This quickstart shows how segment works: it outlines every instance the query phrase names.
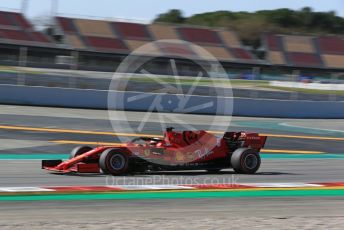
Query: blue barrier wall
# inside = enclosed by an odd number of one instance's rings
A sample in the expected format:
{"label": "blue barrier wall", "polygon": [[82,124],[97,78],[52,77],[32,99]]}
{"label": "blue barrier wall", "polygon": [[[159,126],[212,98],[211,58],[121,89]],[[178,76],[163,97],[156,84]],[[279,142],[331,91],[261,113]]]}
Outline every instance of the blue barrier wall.
{"label": "blue barrier wall", "polygon": [[344,101],[308,101],[286,100],[253,99],[239,98],[234,99],[234,109],[233,113],[237,116],[246,116],[265,117],[288,118],[325,118],[340,119],[344,118]]}
{"label": "blue barrier wall", "polygon": [[17,86],[13,85],[0,85],[0,103],[5,104],[29,105],[38,106],[66,107],[77,108],[86,108],[103,109],[107,108],[107,91],[93,90],[71,89],[60,88],[38,87]]}
{"label": "blue barrier wall", "polygon": [[[177,95],[166,95],[157,103],[159,106],[158,111],[173,112],[179,112],[203,114],[231,115],[231,102],[233,107],[233,115],[238,116],[270,117],[291,118],[344,118],[344,102],[317,101],[270,100],[266,99],[232,98],[219,98],[200,96],[189,96],[186,108],[191,108],[198,105],[207,105],[209,106],[199,107],[193,111],[181,111]],[[0,85],[0,103],[5,104],[63,107],[99,109],[108,109],[108,91],[58,88],[34,87],[7,85]],[[147,94],[132,92],[113,92],[111,95],[111,108],[116,109],[136,111],[147,111],[155,99],[156,94]],[[124,105],[121,101],[125,101]]]}

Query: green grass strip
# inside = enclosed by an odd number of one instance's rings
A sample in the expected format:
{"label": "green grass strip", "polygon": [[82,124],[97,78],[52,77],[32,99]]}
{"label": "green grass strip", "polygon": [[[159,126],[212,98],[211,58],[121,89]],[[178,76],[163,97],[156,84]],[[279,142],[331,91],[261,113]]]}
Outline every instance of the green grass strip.
{"label": "green grass strip", "polygon": [[192,192],[188,191],[170,192],[129,192],[113,193],[71,194],[58,194],[36,195],[8,195],[0,196],[0,201],[57,201],[80,200],[132,200],[155,199],[185,199],[208,198],[229,198],[252,197],[321,197],[344,196],[344,189],[340,189],[336,190],[332,189],[333,190],[286,190],[282,191],[276,190],[252,191],[206,191]]}
{"label": "green grass strip", "polygon": [[66,154],[0,154],[0,160],[49,160],[64,159],[68,159],[70,155]]}

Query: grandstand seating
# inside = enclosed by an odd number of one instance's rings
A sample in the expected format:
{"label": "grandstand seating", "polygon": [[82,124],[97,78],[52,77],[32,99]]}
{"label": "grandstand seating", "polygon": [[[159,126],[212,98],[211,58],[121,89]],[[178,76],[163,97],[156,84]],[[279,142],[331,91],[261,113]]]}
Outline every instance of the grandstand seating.
{"label": "grandstand seating", "polygon": [[[108,52],[129,53],[144,45],[153,41],[160,41],[155,44],[140,50],[139,53],[156,56],[167,55],[179,56],[191,58],[197,58],[201,59],[205,56],[210,57],[209,54],[222,61],[241,62],[258,62],[251,53],[244,49],[234,32],[222,30],[214,30],[206,28],[163,24],[153,24],[149,25],[125,22],[117,22],[57,17],[56,20],[58,26],[65,36],[65,41],[70,47],[78,49],[93,50],[104,52]],[[199,46],[193,46],[174,41],[177,40],[183,40]]]}
{"label": "grandstand seating", "polygon": [[13,13],[12,16],[13,18],[21,28],[26,29],[24,30],[32,29],[32,26],[30,24],[21,14],[17,13]]}
{"label": "grandstand seating", "polygon": [[8,12],[0,11],[0,26],[3,27],[18,27],[26,29],[31,29],[31,26],[27,21],[21,14],[13,12]]}
{"label": "grandstand seating", "polygon": [[148,31],[147,30],[146,25],[134,23],[120,22],[115,22],[111,23],[118,34],[122,39],[142,40],[151,41],[152,39]]}
{"label": "grandstand seating", "polygon": [[247,50],[239,48],[231,48],[231,52],[235,55],[235,57],[242,60],[246,60],[246,61],[254,59],[252,57],[252,56]]}
{"label": "grandstand seating", "polygon": [[29,35],[29,34],[23,31],[17,30],[2,29],[1,28],[0,33],[1,38],[3,38],[11,40],[31,41],[32,41],[32,39]]}
{"label": "grandstand seating", "polygon": [[240,48],[242,46],[240,41],[236,34],[234,32],[230,31],[222,30],[223,31],[219,31],[220,36],[223,41],[227,47]]}
{"label": "grandstand seating", "polygon": [[58,24],[59,25],[61,30],[65,33],[77,33],[78,30],[77,29],[74,24],[73,19],[61,17],[57,17],[56,20]]}
{"label": "grandstand seating", "polygon": [[294,65],[292,66],[303,67],[322,67],[322,61],[319,55],[318,54],[308,53],[289,52],[287,55],[288,55],[288,60]]}
{"label": "grandstand seating", "polygon": [[323,64],[322,60],[318,51],[313,37],[299,36],[278,35],[272,34],[267,34],[265,37],[265,42],[267,50],[267,57],[268,61],[272,64],[279,65],[288,65],[298,67],[311,67],[322,68]]}
{"label": "grandstand seating", "polygon": [[344,40],[341,38],[333,36],[322,36],[318,37],[312,36],[279,35],[272,34],[267,34],[263,37],[267,52],[267,58],[270,63],[276,65],[282,65],[298,67],[334,68],[344,68]]}
{"label": "grandstand seating", "polygon": [[322,36],[318,38],[319,47],[322,53],[338,55],[343,55],[344,53],[344,40],[338,37],[332,37],[326,36],[328,37]]}
{"label": "grandstand seating", "polygon": [[157,44],[162,53],[168,56],[175,56],[192,57],[194,58],[198,56],[191,48],[189,45],[181,42],[175,41],[167,42],[169,41],[161,41]]}
{"label": "grandstand seating", "polygon": [[111,26],[107,23],[103,21],[92,20],[84,19],[76,19],[75,22],[75,24],[79,30],[80,33],[85,36],[90,36],[109,37],[115,37],[115,35],[112,30]]}
{"label": "grandstand seating", "polygon": [[268,51],[275,51],[279,52],[283,51],[282,37],[272,34],[267,34],[265,37],[266,49],[267,47]]}
{"label": "grandstand seating", "polygon": [[319,49],[322,55],[323,60],[326,66],[330,68],[344,68],[344,39],[338,38],[340,37],[320,36],[322,37],[317,38]]}
{"label": "grandstand seating", "polygon": [[203,28],[192,28],[182,27],[178,29],[178,30],[181,35],[181,37],[185,40],[193,43],[206,44],[219,46],[223,46],[223,45],[216,31],[211,30]]}
{"label": "grandstand seating", "polygon": [[[56,17],[55,35],[62,35],[63,41],[69,48],[84,51],[92,51],[115,54],[128,54],[134,51],[141,54],[152,56],[173,56],[196,59],[211,59],[215,58],[221,61],[248,64],[257,64],[266,62],[260,61],[250,52],[243,47],[235,32],[226,30],[186,25],[174,25],[157,23],[151,24],[142,24],[136,23],[61,17]],[[266,49],[266,61],[272,65],[294,67],[317,68],[327,68],[344,69],[344,39],[336,36],[311,36],[289,35],[265,34],[262,39]],[[58,47],[51,37],[37,31],[21,13],[0,11],[0,43],[5,44],[50,47]]]}
{"label": "grandstand seating", "polygon": [[[181,39],[191,42],[195,44],[199,45],[211,54],[216,58],[220,60],[235,61],[240,61],[251,62],[255,61],[253,56],[247,50],[243,49],[239,41],[234,33],[230,31],[218,30],[213,30],[205,28],[183,27],[177,28],[177,29]],[[201,51],[202,55],[205,54]]]}
{"label": "grandstand seating", "polygon": [[127,47],[126,46],[123,42],[124,41],[114,38],[99,37],[93,36],[84,37],[86,43],[93,47],[94,47],[98,50],[96,51],[103,51],[101,50],[107,51],[105,50],[124,51],[128,51]]}
{"label": "grandstand seating", "polygon": [[20,13],[12,12],[8,12],[0,11],[0,43],[6,43],[23,45],[44,46],[48,45],[53,46],[54,45],[51,40],[47,36],[42,33],[35,31],[31,25]]}
{"label": "grandstand seating", "polygon": [[52,42],[48,39],[48,37],[43,34],[39,32],[31,32],[31,37],[33,37],[34,41],[36,41],[42,43],[48,43]]}
{"label": "grandstand seating", "polygon": [[153,36],[156,40],[179,39],[179,37],[177,33],[174,28],[175,27],[169,26],[167,26],[163,24],[153,24],[148,26]]}
{"label": "grandstand seating", "polygon": [[214,59],[214,57],[220,60],[235,61],[234,55],[230,53],[230,51],[221,47],[211,46],[207,46],[203,45],[203,46],[199,48],[197,47],[193,47],[193,48],[199,56],[203,57],[203,59],[210,59],[210,60]]}
{"label": "grandstand seating", "polygon": [[72,47],[79,50],[86,49],[86,47],[84,43],[78,35],[72,34],[66,34],[65,37],[66,42]]}
{"label": "grandstand seating", "polygon": [[271,51],[268,52],[268,57],[267,57],[270,61],[272,63],[276,65],[285,65],[286,63],[286,61],[285,56],[283,52],[271,50]]}
{"label": "grandstand seating", "polygon": [[316,52],[313,39],[312,37],[300,36],[285,36],[284,39],[284,43],[286,52],[291,53],[295,52],[300,53],[316,53]]}
{"label": "grandstand seating", "polygon": [[12,23],[8,17],[8,13],[6,12],[1,12],[0,15],[0,25],[3,26],[12,26]]}

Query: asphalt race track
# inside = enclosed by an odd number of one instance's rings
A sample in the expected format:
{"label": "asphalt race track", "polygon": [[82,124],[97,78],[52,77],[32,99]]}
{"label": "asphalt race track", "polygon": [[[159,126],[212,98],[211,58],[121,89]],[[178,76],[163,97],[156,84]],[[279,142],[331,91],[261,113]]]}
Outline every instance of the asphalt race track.
{"label": "asphalt race track", "polygon": [[[129,126],[117,128],[113,131],[107,111],[1,105],[0,113],[0,187],[14,187],[95,185],[99,186],[129,184],[183,184],[240,183],[290,183],[343,182],[344,168],[344,120],[305,120],[261,118],[233,118],[229,130],[238,131],[242,130],[263,133],[269,136],[267,144],[262,154],[262,167],[256,175],[236,175],[229,169],[218,174],[207,174],[201,171],[151,173],[115,178],[102,175],[59,175],[51,174],[40,169],[40,159],[67,158],[70,150],[77,145],[95,145],[99,143],[119,143],[124,138],[133,138],[137,135],[129,128],[139,126],[144,117],[144,113],[134,112],[125,113]],[[79,228],[86,227],[112,229],[120,224],[124,228],[130,228],[143,222],[150,228],[162,226],[172,229],[186,227],[182,224],[191,223],[194,228],[221,228],[229,221],[241,227],[250,228],[254,226],[267,228],[277,226],[281,229],[285,228],[300,227],[334,229],[344,223],[344,196],[330,196],[310,197],[306,196],[281,197],[194,199],[117,200],[109,202],[105,200],[73,201],[35,201],[0,202],[0,229],[20,229],[21,224],[27,224],[28,228],[65,228],[68,223]],[[208,129],[207,124],[213,120],[212,116],[181,115],[182,124],[177,125],[173,122],[166,122],[165,126],[173,126],[184,130],[189,125],[198,129]],[[141,134],[146,135],[162,135],[162,127],[156,114],[152,114],[145,123]],[[229,125],[226,121],[213,126],[211,131],[222,130]],[[68,215],[68,210],[73,210],[74,218],[63,221]],[[124,123],[123,118],[117,118],[119,123]],[[286,224],[292,221],[295,226]],[[93,215],[89,219],[84,216]],[[56,226],[50,226],[53,221]],[[321,225],[326,221],[328,225]],[[13,224],[7,221],[14,220]],[[115,131],[118,135],[112,135]],[[251,216],[250,220],[245,218]]]}

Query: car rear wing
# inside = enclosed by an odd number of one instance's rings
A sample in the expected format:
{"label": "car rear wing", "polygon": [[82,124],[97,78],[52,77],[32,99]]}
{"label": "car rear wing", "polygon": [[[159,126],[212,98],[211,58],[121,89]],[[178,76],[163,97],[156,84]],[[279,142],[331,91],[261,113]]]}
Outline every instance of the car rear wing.
{"label": "car rear wing", "polygon": [[226,132],[223,137],[223,138],[232,142],[240,142],[242,143],[242,147],[255,149],[256,150],[260,151],[260,149],[264,148],[267,138],[267,136],[262,136],[257,133],[236,132],[235,132]]}
{"label": "car rear wing", "polygon": [[264,148],[267,138],[267,136],[260,136],[259,134],[255,133],[249,133],[251,134],[246,134],[245,140],[243,146],[243,147],[247,147],[258,150],[259,151],[263,148]]}

